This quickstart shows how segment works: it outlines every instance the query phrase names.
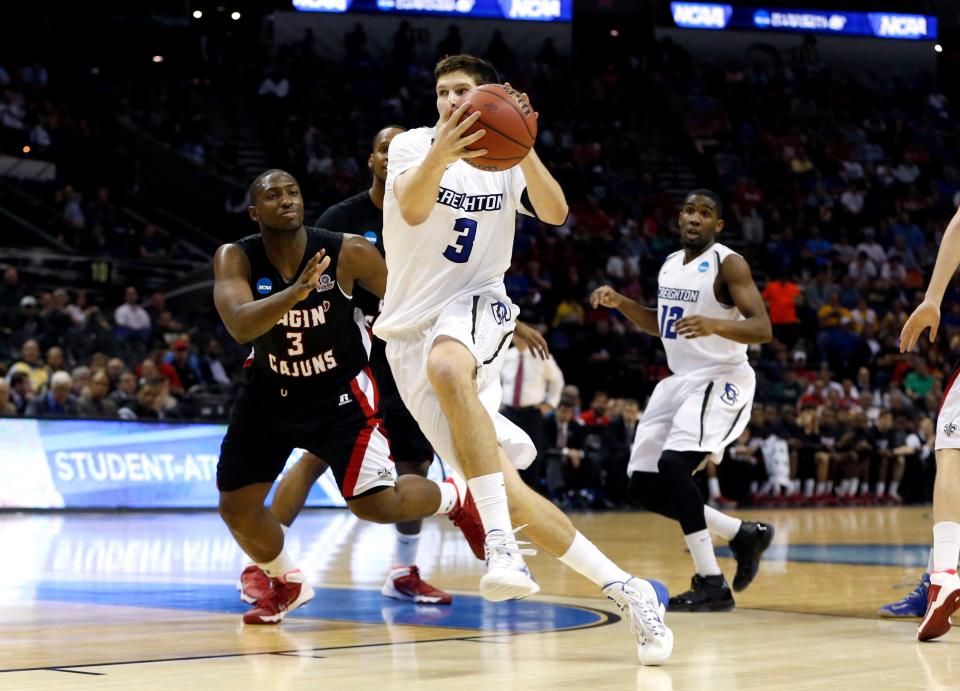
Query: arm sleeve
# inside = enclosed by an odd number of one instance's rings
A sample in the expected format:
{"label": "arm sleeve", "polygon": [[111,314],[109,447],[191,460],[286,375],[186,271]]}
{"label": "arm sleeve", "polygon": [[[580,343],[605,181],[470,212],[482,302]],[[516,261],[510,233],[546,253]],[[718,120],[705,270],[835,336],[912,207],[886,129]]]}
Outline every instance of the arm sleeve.
{"label": "arm sleeve", "polygon": [[430,139],[417,130],[398,134],[391,142],[388,151],[388,168],[385,188],[388,193],[392,191],[393,183],[397,176],[406,171],[421,164],[430,150]]}

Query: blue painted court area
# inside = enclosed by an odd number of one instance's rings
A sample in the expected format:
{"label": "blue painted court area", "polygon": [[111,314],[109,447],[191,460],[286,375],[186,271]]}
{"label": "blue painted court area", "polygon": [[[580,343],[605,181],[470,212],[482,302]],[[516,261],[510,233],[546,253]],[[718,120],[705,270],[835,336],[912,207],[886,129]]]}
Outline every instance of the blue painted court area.
{"label": "blue painted court area", "polygon": [[[311,602],[297,610],[290,618],[312,618],[375,624],[382,623],[480,630],[487,632],[531,633],[590,627],[617,618],[607,613],[583,608],[528,600],[490,603],[477,596],[455,595],[452,606],[428,606],[399,602],[386,598],[377,590],[337,588],[316,588],[316,596]],[[35,600],[76,602],[86,604],[146,607],[239,614],[250,608],[241,602],[234,588],[217,584],[152,584],[113,582],[54,582],[46,581],[37,586]]]}
{"label": "blue painted court area", "polygon": [[[763,555],[763,560],[809,563],[828,563],[879,566],[926,567],[930,546],[925,544],[792,544],[790,545],[772,545]],[[717,547],[717,555],[723,557],[733,557],[728,547]]]}

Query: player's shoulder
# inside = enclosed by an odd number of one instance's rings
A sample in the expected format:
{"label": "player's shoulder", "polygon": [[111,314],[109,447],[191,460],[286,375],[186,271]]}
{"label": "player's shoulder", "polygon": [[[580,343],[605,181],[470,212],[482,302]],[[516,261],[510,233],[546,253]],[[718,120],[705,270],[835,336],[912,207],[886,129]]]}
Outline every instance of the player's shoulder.
{"label": "player's shoulder", "polygon": [[402,147],[431,146],[435,133],[435,127],[421,127],[405,131],[396,135],[392,140],[390,145],[390,149]]}

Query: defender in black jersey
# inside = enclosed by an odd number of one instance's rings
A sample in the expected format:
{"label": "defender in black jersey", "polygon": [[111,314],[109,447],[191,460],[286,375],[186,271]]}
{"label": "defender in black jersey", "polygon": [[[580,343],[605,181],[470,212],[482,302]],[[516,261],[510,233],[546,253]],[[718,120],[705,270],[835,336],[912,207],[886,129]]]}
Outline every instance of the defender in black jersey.
{"label": "defender in black jersey", "polygon": [[[434,455],[433,449],[402,402],[385,355],[385,342],[373,336],[369,364],[377,384],[380,397],[380,416],[389,439],[397,474],[426,477]],[[316,223],[316,227],[339,233],[356,235],[364,238],[383,255],[382,228],[382,211],[388,147],[394,136],[405,130],[397,126],[387,126],[379,131],[373,140],[368,166],[373,174],[370,188],[327,209]],[[422,518],[397,524],[396,542],[392,565],[382,591],[388,597],[425,605],[450,604],[453,596],[422,580],[417,564],[417,552],[422,524]],[[328,466],[317,456],[308,451],[283,478],[277,488],[270,510],[285,526],[290,526],[305,504],[310,490]],[[380,312],[380,297],[359,286],[354,293],[354,304],[367,324],[372,324]]]}
{"label": "defender in black jersey", "polygon": [[360,518],[388,524],[439,513],[457,512],[461,528],[474,529],[467,539],[482,544],[482,530],[467,493],[452,482],[437,483],[415,476],[395,481],[389,446],[378,415],[377,384],[367,363],[371,340],[367,326],[355,318],[352,293],[361,284],[375,295],[384,294],[387,268],[380,254],[364,238],[303,227],[303,208],[297,183],[286,171],[269,170],[259,176],[252,187],[250,216],[260,226],[260,233],[220,247],[215,255],[215,303],[227,329],[240,343],[253,343],[222,447],[217,472],[221,514],[240,545],[269,579],[260,585],[255,607],[243,619],[250,624],[277,623],[291,610],[313,597],[313,591],[284,550],[282,526],[262,504],[294,448],[304,448],[328,463],[351,510]]}

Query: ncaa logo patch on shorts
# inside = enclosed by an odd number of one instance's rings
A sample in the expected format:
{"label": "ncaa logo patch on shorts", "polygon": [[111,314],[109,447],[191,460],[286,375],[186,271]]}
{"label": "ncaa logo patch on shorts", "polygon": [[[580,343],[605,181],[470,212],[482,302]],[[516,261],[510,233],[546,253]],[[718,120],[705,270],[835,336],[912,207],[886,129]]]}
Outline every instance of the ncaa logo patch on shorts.
{"label": "ncaa logo patch on shorts", "polygon": [[739,397],[740,392],[738,387],[734,384],[729,382],[724,385],[724,389],[719,398],[725,403],[732,406],[735,405]]}
{"label": "ncaa logo patch on shorts", "polygon": [[256,289],[259,294],[264,295],[269,294],[272,290],[272,281],[268,278],[264,277],[257,280],[256,285]]}
{"label": "ncaa logo patch on shorts", "polygon": [[511,316],[510,310],[505,303],[498,301],[491,304],[491,309],[495,320],[498,325],[500,325],[510,320]]}
{"label": "ncaa logo patch on shorts", "polygon": [[702,273],[706,272],[709,268],[710,264],[707,260],[701,262],[698,266],[698,271]]}

